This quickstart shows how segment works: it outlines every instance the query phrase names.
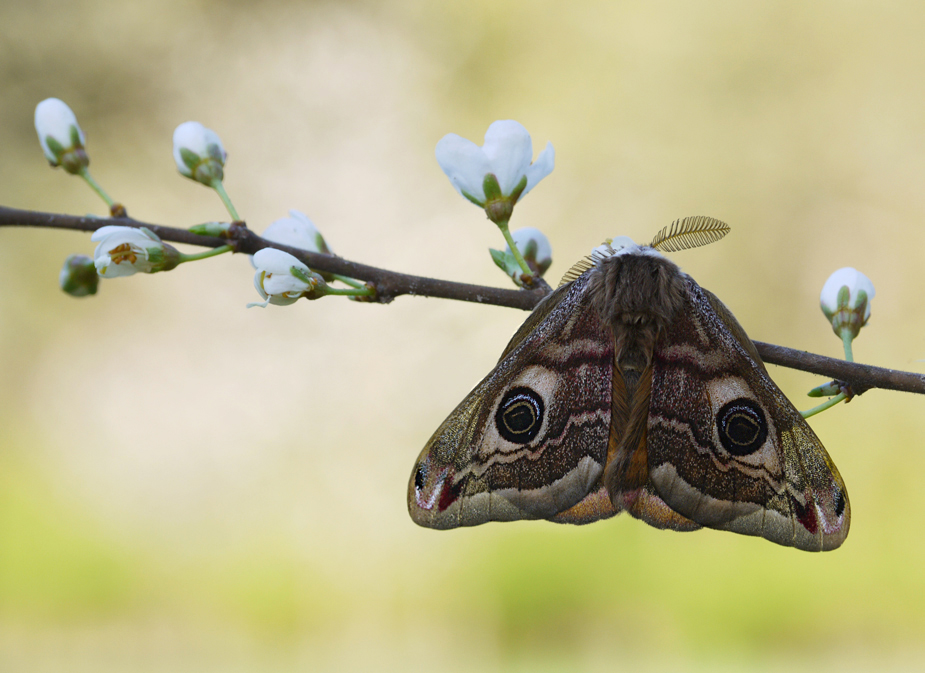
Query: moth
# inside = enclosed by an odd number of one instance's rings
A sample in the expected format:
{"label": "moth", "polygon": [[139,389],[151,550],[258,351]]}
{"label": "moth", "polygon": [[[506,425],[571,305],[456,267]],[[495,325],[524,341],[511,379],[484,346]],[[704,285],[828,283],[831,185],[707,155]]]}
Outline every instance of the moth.
{"label": "moth", "polygon": [[628,241],[599,249],[567,274],[561,285],[535,308],[504,350],[496,367],[470,392],[430,438],[415,464],[407,490],[410,517],[422,527],[445,529],[497,521],[544,519],[559,523],[586,524],[624,511],[656,528],[689,531],[704,527],[763,537],[778,544],[814,551],[837,548],[849,530],[850,508],[843,480],[815,433],[771,379],[753,343],[725,305],[659,252],[703,244],[724,236],[729,226],[711,218],[694,216],[667,226],[648,247]]}

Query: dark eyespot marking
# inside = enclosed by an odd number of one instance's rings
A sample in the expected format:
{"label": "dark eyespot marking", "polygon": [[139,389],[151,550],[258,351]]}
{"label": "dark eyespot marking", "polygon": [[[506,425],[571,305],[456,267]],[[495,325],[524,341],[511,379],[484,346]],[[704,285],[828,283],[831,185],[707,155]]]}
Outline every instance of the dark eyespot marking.
{"label": "dark eyespot marking", "polygon": [[836,516],[841,516],[845,509],[846,504],[846,500],[845,495],[843,491],[839,491],[836,497],[835,502],[835,510]]}
{"label": "dark eyespot marking", "polygon": [[426,475],[425,468],[423,464],[421,464],[416,471],[414,479],[415,488],[419,491],[424,487]]}
{"label": "dark eyespot marking", "polygon": [[496,427],[503,438],[511,442],[519,444],[526,444],[535,438],[541,428],[544,411],[544,404],[540,395],[530,388],[524,387],[517,387],[508,391],[502,399],[495,416]]}
{"label": "dark eyespot marking", "polygon": [[759,405],[752,400],[745,398],[739,398],[728,403],[721,408],[715,417],[720,440],[725,449],[734,456],[744,456],[754,453],[764,444],[767,437],[767,425],[763,411]]}

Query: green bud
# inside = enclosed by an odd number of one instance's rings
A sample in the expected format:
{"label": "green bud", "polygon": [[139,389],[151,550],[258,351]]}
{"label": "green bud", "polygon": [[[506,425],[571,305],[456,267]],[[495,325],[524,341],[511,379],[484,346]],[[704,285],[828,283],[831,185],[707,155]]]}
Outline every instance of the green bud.
{"label": "green bud", "polygon": [[99,277],[93,259],[84,255],[72,255],[67,258],[59,275],[59,285],[64,292],[74,297],[82,297],[96,294],[99,282]]}

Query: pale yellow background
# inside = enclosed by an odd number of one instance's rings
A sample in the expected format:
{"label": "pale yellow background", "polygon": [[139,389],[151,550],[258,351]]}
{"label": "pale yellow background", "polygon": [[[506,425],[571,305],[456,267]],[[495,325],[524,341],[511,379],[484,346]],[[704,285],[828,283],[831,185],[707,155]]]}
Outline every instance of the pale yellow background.
{"label": "pale yellow background", "polygon": [[[245,311],[256,298],[247,258],[222,257],[154,276],[104,281],[96,298],[73,300],[57,290],[57,273],[66,254],[93,251],[87,234],[3,228],[0,241],[0,671],[304,671],[919,670],[925,667],[924,417],[921,397],[875,390],[812,421],[847,483],[854,515],[851,535],[836,552],[813,555],[730,533],[661,533],[625,516],[584,528],[522,522],[440,533],[416,528],[406,514],[405,489],[413,461],[432,431],[488,370],[525,314],[514,310],[411,297],[378,307],[335,299]],[[448,131],[478,140],[494,119],[516,118],[531,131],[537,150],[553,141],[557,169],[518,206],[511,225],[541,227],[554,243],[554,278],[608,235],[644,240],[679,216],[706,214],[728,221],[734,230],[722,243],[673,258],[727,303],[754,338],[837,356],[841,349],[818,309],[818,291],[832,270],[855,265],[877,285],[872,319],[854,346],[858,360],[917,372],[925,366],[925,4],[912,2],[234,2],[6,2],[0,9],[0,204],[42,210],[106,214],[101,202],[75,179],[46,165],[32,127],[33,106],[48,95],[65,99],[81,119],[96,178],[140,220],[182,226],[225,217],[220,202],[209,190],[177,176],[171,155],[172,129],[190,118],[217,130],[229,151],[226,186],[242,215],[257,232],[293,207],[305,211],[344,257],[405,272],[504,286],[485,249],[502,245],[497,231],[452,189],[433,158],[433,145]],[[818,377],[771,368],[782,388],[802,408]]]}

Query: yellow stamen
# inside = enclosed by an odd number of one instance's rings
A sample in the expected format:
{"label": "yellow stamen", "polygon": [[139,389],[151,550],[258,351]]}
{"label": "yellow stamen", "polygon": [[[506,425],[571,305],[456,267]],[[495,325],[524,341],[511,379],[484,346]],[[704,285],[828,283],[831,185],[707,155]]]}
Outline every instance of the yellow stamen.
{"label": "yellow stamen", "polygon": [[110,250],[109,253],[112,263],[117,264],[127,261],[131,264],[135,264],[137,260],[136,254],[130,243],[124,243]]}

